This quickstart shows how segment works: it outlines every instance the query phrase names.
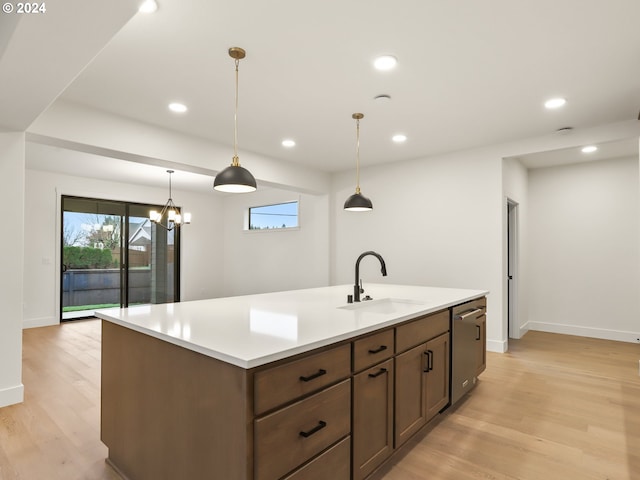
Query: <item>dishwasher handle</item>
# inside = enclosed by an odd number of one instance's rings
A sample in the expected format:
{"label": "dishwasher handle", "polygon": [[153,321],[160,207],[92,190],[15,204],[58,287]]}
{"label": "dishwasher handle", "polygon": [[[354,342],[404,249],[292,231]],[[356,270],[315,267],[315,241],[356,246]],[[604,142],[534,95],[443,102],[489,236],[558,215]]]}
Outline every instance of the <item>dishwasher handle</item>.
{"label": "dishwasher handle", "polygon": [[476,308],[474,309],[469,311],[462,314],[458,315],[453,319],[456,320],[464,320],[470,317],[475,316],[480,313],[484,313],[484,309],[482,308]]}

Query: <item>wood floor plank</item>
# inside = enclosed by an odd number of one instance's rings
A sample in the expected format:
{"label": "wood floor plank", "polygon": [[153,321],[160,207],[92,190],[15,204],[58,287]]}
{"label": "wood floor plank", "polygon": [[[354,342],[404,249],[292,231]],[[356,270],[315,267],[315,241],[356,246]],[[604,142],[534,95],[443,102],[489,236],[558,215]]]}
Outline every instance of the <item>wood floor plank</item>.
{"label": "wood floor plank", "polygon": [[[375,476],[384,480],[640,480],[640,377],[638,373],[640,345],[537,332],[529,332],[522,340],[510,341],[510,351],[505,354],[488,354],[487,368],[476,388],[455,408],[448,411],[428,434],[415,440],[415,447]],[[59,326],[24,330],[23,354],[24,403],[0,409],[0,480],[119,480],[118,474],[104,462],[108,451],[100,441],[100,321],[90,320],[63,324]]]}
{"label": "wood floor plank", "polygon": [[573,479],[598,480],[640,480],[640,422],[640,379],[637,368],[640,357],[640,345],[530,331],[522,340],[510,342],[510,352],[506,354],[489,353],[487,367],[478,385],[458,408],[454,409],[415,447],[381,477],[385,480],[402,480],[416,478],[436,478],[440,480],[478,479],[561,480]]}

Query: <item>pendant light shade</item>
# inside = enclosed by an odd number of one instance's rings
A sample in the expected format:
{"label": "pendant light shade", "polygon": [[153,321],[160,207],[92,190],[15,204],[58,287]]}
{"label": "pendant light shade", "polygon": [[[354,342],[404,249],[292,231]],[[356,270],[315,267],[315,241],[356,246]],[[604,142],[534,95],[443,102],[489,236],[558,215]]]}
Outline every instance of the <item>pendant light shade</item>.
{"label": "pendant light shade", "polygon": [[[220,172],[219,172],[214,181],[214,189],[218,191],[230,193],[246,193],[254,191],[257,189],[256,181],[252,174],[238,163],[227,167]],[[238,158],[235,156],[234,160]]]}
{"label": "pendant light shade", "polygon": [[241,166],[238,155],[237,128],[238,98],[238,68],[240,59],[245,58],[246,54],[244,49],[237,47],[233,47],[229,49],[229,56],[235,60],[235,103],[234,126],[234,154],[231,165],[224,169],[216,175],[213,187],[216,191],[235,193],[243,193],[255,191],[257,187],[256,181],[252,174],[246,169]]}
{"label": "pendant light shade", "polygon": [[359,182],[359,121],[365,116],[361,113],[353,113],[352,118],[356,120],[356,186],[355,193],[347,199],[344,205],[344,210],[358,212],[367,211],[371,211],[373,208],[371,200],[361,194]]}
{"label": "pendant light shade", "polygon": [[347,199],[344,205],[344,209],[350,211],[371,211],[373,208],[372,203],[370,199],[364,196],[360,192],[356,192]]}

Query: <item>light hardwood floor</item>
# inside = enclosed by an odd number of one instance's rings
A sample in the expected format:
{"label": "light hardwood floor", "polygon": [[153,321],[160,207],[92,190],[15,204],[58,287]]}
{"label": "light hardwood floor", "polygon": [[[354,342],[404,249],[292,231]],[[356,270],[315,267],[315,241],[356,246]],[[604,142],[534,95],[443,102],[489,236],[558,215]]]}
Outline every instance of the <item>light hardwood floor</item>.
{"label": "light hardwood floor", "polygon": [[[506,354],[488,354],[488,366],[478,385],[458,407],[447,413],[427,435],[415,440],[415,447],[382,473],[384,480],[465,480],[470,479],[521,480],[640,480],[640,377],[638,373],[639,345],[535,332],[530,332],[522,340],[510,342],[510,352]],[[0,479],[49,480],[99,479],[117,480],[118,476],[104,462],[107,452],[99,439],[100,322],[92,320],[24,331],[23,360],[24,403],[0,409]]]}

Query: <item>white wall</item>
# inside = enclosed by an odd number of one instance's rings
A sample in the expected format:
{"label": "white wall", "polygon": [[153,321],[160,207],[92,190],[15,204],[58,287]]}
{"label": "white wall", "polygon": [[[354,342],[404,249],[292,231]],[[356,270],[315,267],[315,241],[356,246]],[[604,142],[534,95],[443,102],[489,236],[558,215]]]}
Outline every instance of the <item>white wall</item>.
{"label": "white wall", "polygon": [[0,316],[0,407],[21,402],[23,398],[23,388],[21,376],[22,368],[22,301],[24,218],[24,174],[25,156],[24,133],[0,133],[0,204],[4,205],[3,214],[6,230],[2,236],[2,274],[0,278],[0,304],[2,308]]}
{"label": "white wall", "polygon": [[[165,204],[168,190],[64,175],[39,170],[26,170],[25,209],[24,310],[24,326],[30,327],[57,324],[59,320],[60,212],[60,196],[67,195],[145,203]],[[192,300],[220,296],[223,290],[220,272],[222,245],[222,231],[215,225],[222,220],[222,201],[216,196],[173,190],[174,201],[193,214],[193,223],[183,228],[181,251],[181,300]]]}
{"label": "white wall", "polygon": [[384,256],[389,276],[382,278],[377,260],[366,258],[361,265],[361,274],[365,290],[367,282],[466,288],[491,290],[488,300],[488,349],[503,352],[507,345],[502,330],[502,160],[493,152],[478,150],[363,169],[360,182],[363,194],[373,201],[374,211],[364,213],[343,211],[344,200],[355,191],[353,171],[334,176],[334,195],[332,209],[332,284],[354,284],[354,262],[364,250],[374,250]]}
{"label": "white wall", "polygon": [[634,342],[640,333],[640,307],[638,295],[640,284],[639,203],[638,158],[611,160],[529,170],[529,254],[530,262],[529,325],[531,329]]}
{"label": "white wall", "polygon": [[[302,194],[284,190],[266,188],[247,195],[228,195],[224,201],[224,222],[220,225],[224,230],[224,253],[223,257],[224,287],[225,296],[267,292],[325,286],[329,285],[329,208],[328,195],[318,195]],[[246,215],[249,207],[288,202],[299,200],[299,228],[290,230],[248,231],[244,230]]]}
{"label": "white wall", "polygon": [[[519,338],[528,331],[528,282],[529,278],[528,265],[528,170],[516,159],[504,159],[503,164],[503,191],[504,195],[503,212],[503,267],[503,278],[507,278],[508,273],[507,252],[507,224],[506,220],[507,200],[517,203],[515,223],[516,236],[515,251],[515,263],[512,267],[515,310],[511,319],[514,324],[510,328],[508,335],[514,338]],[[505,281],[503,291],[504,298],[503,311],[506,319],[507,313],[507,294],[508,282]]]}

